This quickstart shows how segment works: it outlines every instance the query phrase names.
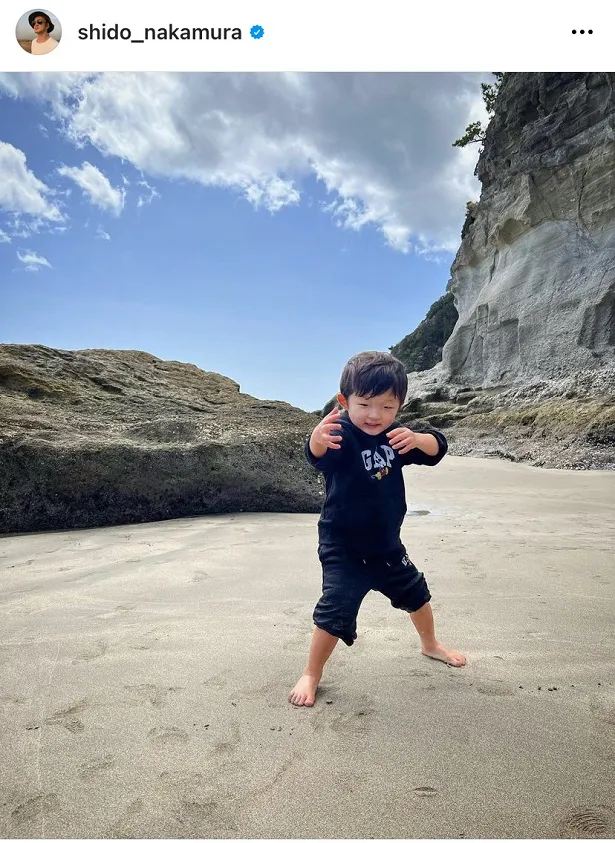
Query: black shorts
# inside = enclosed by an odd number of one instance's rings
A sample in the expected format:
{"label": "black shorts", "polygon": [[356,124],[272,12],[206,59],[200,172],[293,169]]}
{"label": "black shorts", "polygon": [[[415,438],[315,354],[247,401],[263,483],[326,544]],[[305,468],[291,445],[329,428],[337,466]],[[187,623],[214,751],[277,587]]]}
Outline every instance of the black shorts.
{"label": "black shorts", "polygon": [[315,625],[332,635],[343,640],[348,646],[352,645],[357,636],[356,622],[359,609],[364,598],[370,590],[378,591],[390,599],[392,606],[410,613],[416,611],[430,601],[431,597],[425,578],[409,559],[404,548],[390,557],[378,558],[364,558],[345,549],[320,546],[319,555],[322,566],[322,595],[315,608],[313,618]]}

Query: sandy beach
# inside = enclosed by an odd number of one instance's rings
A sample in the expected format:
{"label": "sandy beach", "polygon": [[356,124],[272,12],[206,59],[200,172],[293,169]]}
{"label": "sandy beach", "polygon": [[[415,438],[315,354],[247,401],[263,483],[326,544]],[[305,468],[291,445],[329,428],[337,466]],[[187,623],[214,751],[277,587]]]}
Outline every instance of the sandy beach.
{"label": "sandy beach", "polygon": [[286,698],[304,665],[312,629],[311,613],[320,593],[320,567],[316,554],[316,515],[236,514],[124,527],[0,537],[0,756],[0,836],[7,838],[518,838],[615,837],[615,472],[552,471],[497,461],[449,457],[439,467],[406,469],[409,513],[402,534],[411,557],[428,579],[439,638],[467,654],[468,666],[458,670],[422,657],[410,620],[379,594],[368,594],[359,616],[359,638],[351,649],[340,642],[329,664],[314,709],[293,708]]}

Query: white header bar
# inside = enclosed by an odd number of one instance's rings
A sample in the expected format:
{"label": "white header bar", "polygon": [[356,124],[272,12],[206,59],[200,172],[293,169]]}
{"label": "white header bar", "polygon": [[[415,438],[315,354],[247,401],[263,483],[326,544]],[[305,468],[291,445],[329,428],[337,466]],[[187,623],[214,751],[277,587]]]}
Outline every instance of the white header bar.
{"label": "white header bar", "polygon": [[[5,71],[262,71],[590,71],[614,70],[615,16],[612,3],[590,0],[580,4],[518,0],[514,3],[449,0],[395,0],[391,2],[349,2],[345,0],[312,0],[304,4],[272,0],[222,0],[218,3],[175,0],[168,2],[102,0],[100,4],[78,0],[44,0],[43,7],[26,6],[22,0],[3,0],[0,9],[0,70]],[[35,11],[43,11],[54,23],[51,43],[35,33],[28,20]]]}

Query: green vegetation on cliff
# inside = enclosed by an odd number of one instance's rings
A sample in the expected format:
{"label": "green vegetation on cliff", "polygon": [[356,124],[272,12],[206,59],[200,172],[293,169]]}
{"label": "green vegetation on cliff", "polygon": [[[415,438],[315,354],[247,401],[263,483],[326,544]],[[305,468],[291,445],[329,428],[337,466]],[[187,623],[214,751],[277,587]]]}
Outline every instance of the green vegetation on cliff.
{"label": "green vegetation on cliff", "polygon": [[450,336],[458,319],[458,314],[454,303],[453,294],[448,292],[431,306],[426,316],[416,329],[395,345],[390,348],[390,352],[403,363],[407,372],[428,370],[441,361],[443,347]]}
{"label": "green vegetation on cliff", "polygon": [[[481,83],[482,94],[489,121],[494,114],[497,97],[505,74],[501,72],[494,72],[493,76],[497,79],[493,84]],[[483,143],[485,139],[485,135],[487,127],[482,125],[481,121],[476,121],[467,126],[464,136],[456,140],[452,145],[456,147],[464,147],[472,143]]]}

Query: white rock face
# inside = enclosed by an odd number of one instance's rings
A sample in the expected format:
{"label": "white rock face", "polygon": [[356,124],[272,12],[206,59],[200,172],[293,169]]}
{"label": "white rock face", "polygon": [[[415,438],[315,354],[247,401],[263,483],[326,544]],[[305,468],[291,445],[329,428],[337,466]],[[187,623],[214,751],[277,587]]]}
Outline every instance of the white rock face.
{"label": "white rock face", "polygon": [[443,351],[442,369],[445,380],[474,387],[510,386],[539,378],[561,378],[574,371],[598,369],[615,361],[615,73],[506,74],[476,172],[483,185],[480,201],[464,227],[464,236],[453,266],[450,287],[460,318]]}

